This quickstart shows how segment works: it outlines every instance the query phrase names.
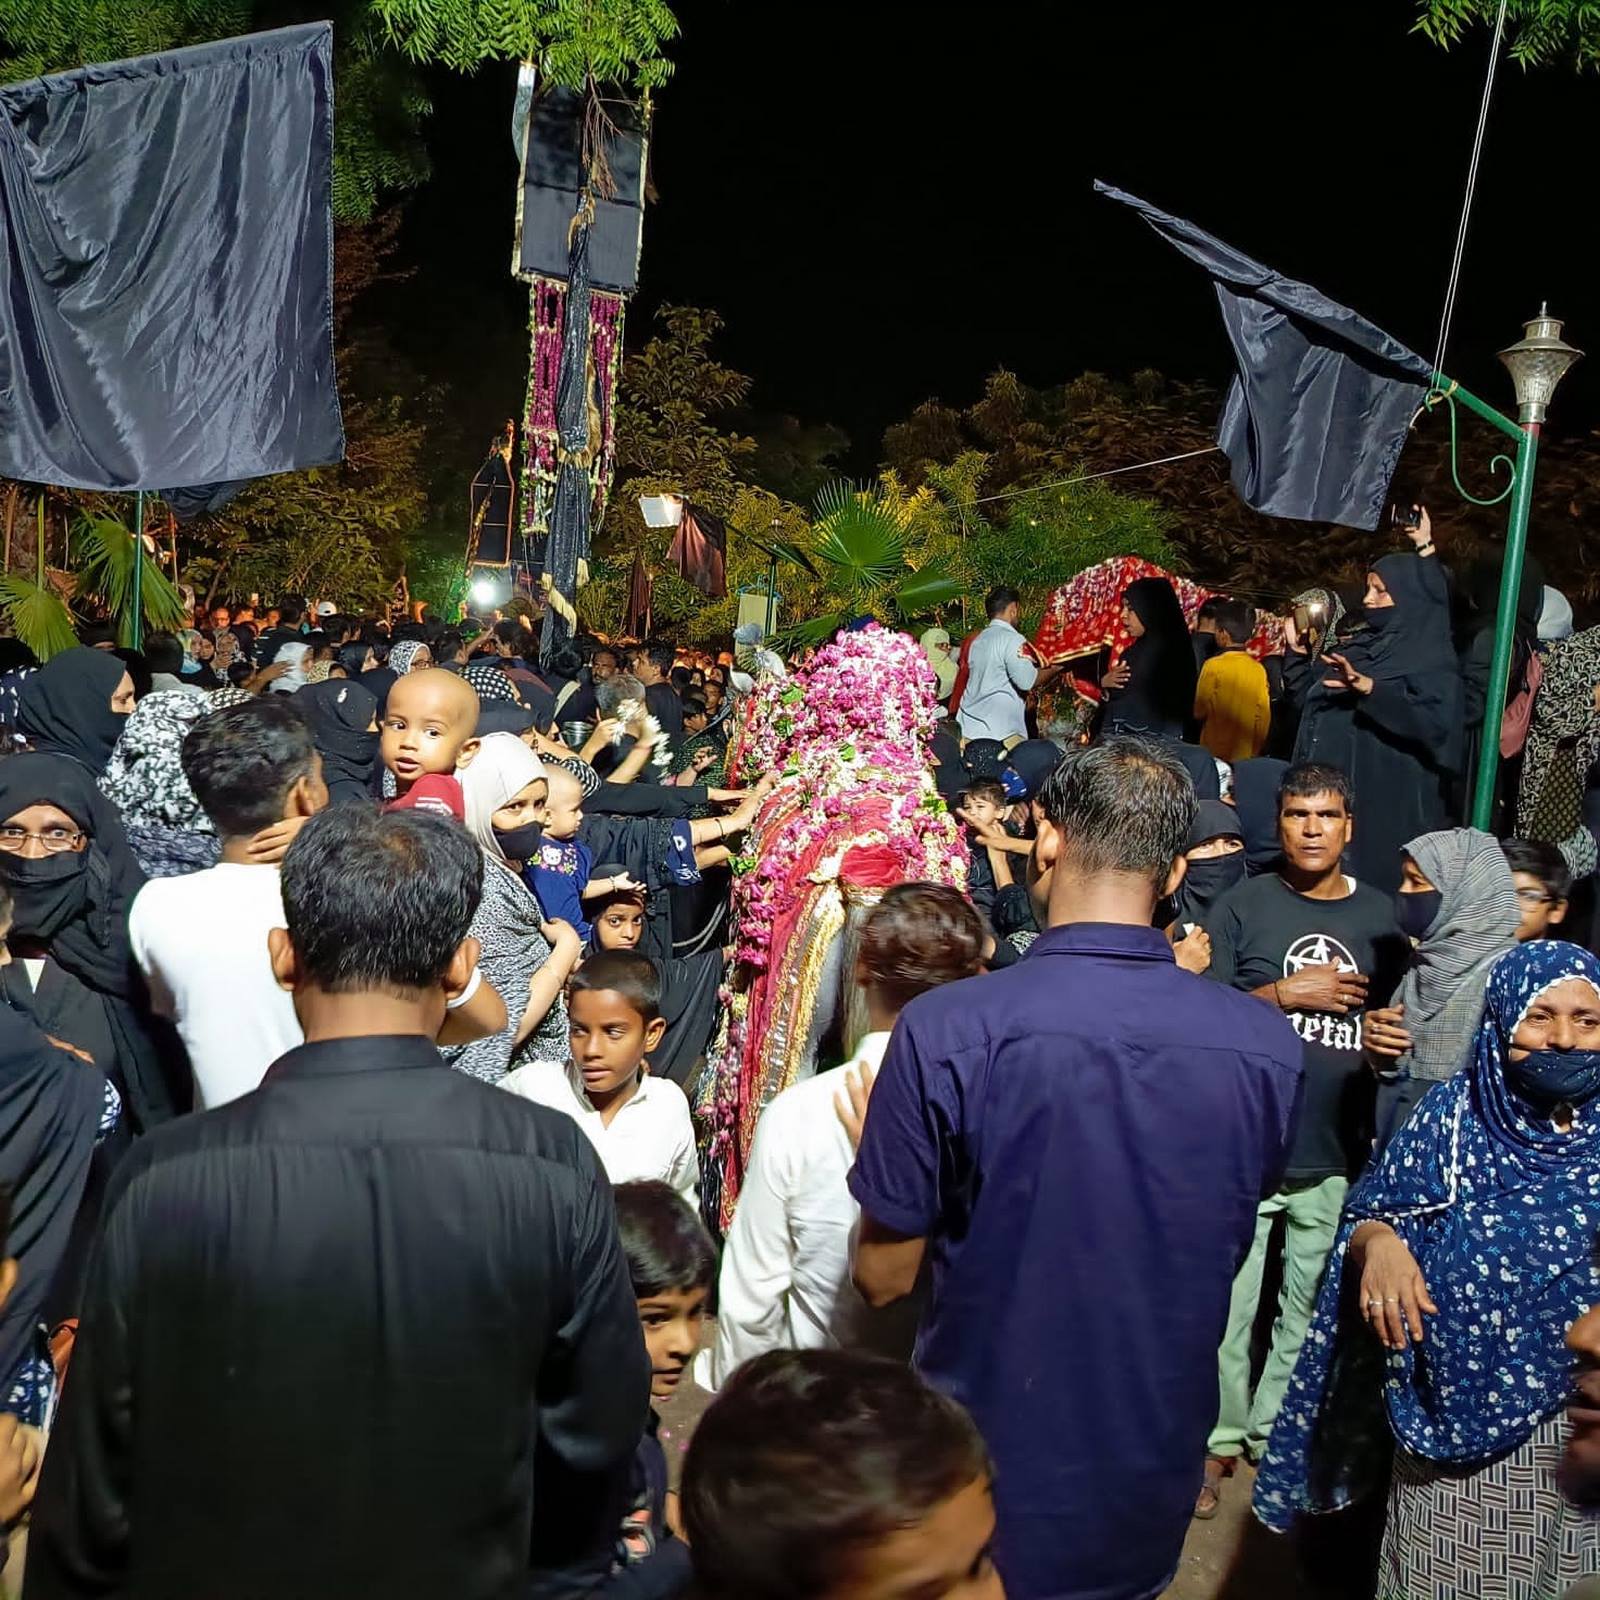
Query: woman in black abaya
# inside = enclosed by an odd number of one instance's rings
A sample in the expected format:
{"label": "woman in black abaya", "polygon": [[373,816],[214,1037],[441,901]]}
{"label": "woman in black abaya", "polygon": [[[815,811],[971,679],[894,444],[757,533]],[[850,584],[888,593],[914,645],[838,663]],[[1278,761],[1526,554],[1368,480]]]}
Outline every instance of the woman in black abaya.
{"label": "woman in black abaya", "polygon": [[1294,639],[1285,657],[1285,685],[1304,705],[1293,759],[1331,765],[1344,771],[1354,786],[1356,821],[1348,861],[1357,879],[1389,894],[1399,887],[1402,848],[1409,839],[1450,825],[1449,788],[1462,765],[1462,682],[1451,635],[1448,585],[1435,557],[1400,552],[1379,559],[1369,573],[1364,607],[1368,626],[1340,652],[1328,651],[1314,661]]}
{"label": "woman in black abaya", "polygon": [[24,681],[19,694],[17,729],[32,750],[67,756],[97,778],[104,771],[134,703],[134,683],[123,662],[111,653],[79,646],[60,653]]}
{"label": "woman in black abaya", "polygon": [[345,679],[332,679],[325,682],[309,684],[297,691],[292,703],[303,712],[311,726],[331,804],[373,801],[377,797],[374,782],[380,737],[377,725],[378,701],[365,685]]}
{"label": "woman in black abaya", "polygon": [[189,1070],[175,1031],[150,1017],[142,978],[133,959],[127,936],[127,905],[145,880],[127,845],[119,817],[82,764],[63,755],[33,753],[0,760],[0,879],[14,900],[10,965],[0,969],[0,999],[33,1019],[42,1031],[85,1052],[118,1089],[134,1127],[141,1132],[189,1108]]}
{"label": "woman in black abaya", "polygon": [[1154,736],[1181,741],[1193,716],[1197,678],[1194,650],[1180,602],[1170,582],[1161,578],[1146,577],[1129,584],[1123,595],[1123,624],[1135,638],[1118,663],[1106,672],[1101,684],[1106,693],[1102,733]]}

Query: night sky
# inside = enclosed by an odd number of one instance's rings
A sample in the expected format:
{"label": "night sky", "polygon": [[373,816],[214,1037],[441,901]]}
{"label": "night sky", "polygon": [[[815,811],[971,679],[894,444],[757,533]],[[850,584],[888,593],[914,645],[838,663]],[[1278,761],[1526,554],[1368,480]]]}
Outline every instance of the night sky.
{"label": "night sky", "polygon": [[[1223,7],[816,0],[797,11],[752,0],[682,0],[676,76],[659,98],[640,294],[629,316],[633,344],[662,300],[710,306],[727,317],[722,356],[755,378],[754,407],[842,425],[852,437],[851,469],[873,468],[884,427],[930,396],[965,406],[999,364],[1042,386],[1093,368],[1120,376],[1153,365],[1173,376],[1224,379],[1231,368],[1214,300],[1201,275],[1124,210],[1090,192],[1096,176],[1136,193],[1355,307],[1426,357],[1432,355],[1484,71],[1488,35],[1474,34],[1449,54],[1408,32],[1414,9],[1403,0],[1287,6],[1280,0],[1235,0]],[[1509,410],[1510,385],[1493,357],[1547,297],[1573,343],[1598,352],[1567,379],[1551,420],[1555,433],[1600,422],[1600,323],[1585,212],[1600,85],[1565,64],[1528,73],[1506,61],[1497,86],[1447,370]],[[415,275],[377,307],[429,377],[449,383],[457,416],[484,435],[518,409],[526,375],[526,290],[508,277],[515,175],[508,128],[514,70],[495,66],[468,80],[435,74],[434,181],[410,201],[401,258]]]}

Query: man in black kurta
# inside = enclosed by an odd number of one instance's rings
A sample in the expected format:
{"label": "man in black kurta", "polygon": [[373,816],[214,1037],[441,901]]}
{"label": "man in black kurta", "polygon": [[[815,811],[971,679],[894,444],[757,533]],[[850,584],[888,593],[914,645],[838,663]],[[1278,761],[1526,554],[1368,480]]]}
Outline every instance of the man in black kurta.
{"label": "man in black kurta", "polygon": [[129,1154],[114,1178],[71,1372],[36,1511],[27,1579],[30,1599],[110,1593],[164,1600],[346,1600],[357,1595],[462,1599],[579,1593],[610,1554],[613,1479],[621,1483],[647,1417],[649,1371],[605,1177],[576,1123],[446,1068],[429,1036],[477,957],[465,936],[481,883],[481,852],[451,823],[418,813],[336,808],[308,823],[282,868],[288,934],[272,934],[274,969],[291,986],[308,1043],[276,1062],[255,1094],[160,1130]]}

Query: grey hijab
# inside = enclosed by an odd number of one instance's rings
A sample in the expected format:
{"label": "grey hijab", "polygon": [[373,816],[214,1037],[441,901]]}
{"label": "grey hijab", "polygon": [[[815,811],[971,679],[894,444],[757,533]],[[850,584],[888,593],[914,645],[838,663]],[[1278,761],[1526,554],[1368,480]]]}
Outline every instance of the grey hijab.
{"label": "grey hijab", "polygon": [[1521,916],[1514,883],[1498,840],[1484,831],[1462,828],[1424,834],[1410,841],[1404,849],[1442,896],[1440,911],[1417,947],[1396,998],[1405,1007],[1404,1023],[1414,1043],[1398,1064],[1418,1079],[1443,1080],[1460,1068],[1469,1056],[1482,1013],[1488,976],[1498,958],[1514,946]]}

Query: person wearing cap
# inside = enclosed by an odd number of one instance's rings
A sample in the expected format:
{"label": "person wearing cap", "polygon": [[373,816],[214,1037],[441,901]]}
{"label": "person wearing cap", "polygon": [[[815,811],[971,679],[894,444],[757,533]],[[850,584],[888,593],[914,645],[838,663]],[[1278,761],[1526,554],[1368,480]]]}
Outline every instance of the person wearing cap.
{"label": "person wearing cap", "polygon": [[[1406,967],[1410,949],[1397,924],[1391,897],[1346,875],[1342,861],[1355,827],[1352,785],[1337,768],[1305,763],[1288,768],[1277,791],[1280,856],[1276,871],[1240,881],[1202,917],[1213,947],[1209,977],[1254,996],[1286,1017],[1303,1042],[1304,1088],[1285,1175],[1259,1209],[1254,1239],[1234,1284],[1219,1360],[1220,1415],[1208,1442],[1205,1474],[1195,1516],[1215,1517],[1223,1484],[1241,1457],[1262,1458],[1308,1328],[1347,1192],[1371,1148],[1374,1082],[1363,1061],[1363,1012],[1386,1003]],[[1270,1239],[1279,1216],[1285,1218],[1281,1288],[1267,1361],[1251,1395],[1251,1349]]]}

